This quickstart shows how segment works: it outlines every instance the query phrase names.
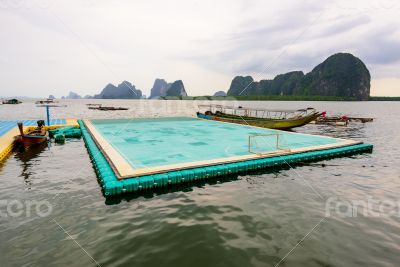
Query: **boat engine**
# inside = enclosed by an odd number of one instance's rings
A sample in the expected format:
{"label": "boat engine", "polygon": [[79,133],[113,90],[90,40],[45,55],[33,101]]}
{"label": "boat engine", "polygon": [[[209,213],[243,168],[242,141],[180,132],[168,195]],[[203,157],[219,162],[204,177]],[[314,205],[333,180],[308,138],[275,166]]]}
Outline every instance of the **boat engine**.
{"label": "boat engine", "polygon": [[38,120],[37,122],[38,128],[43,128],[41,127],[45,126],[45,121],[43,120]]}

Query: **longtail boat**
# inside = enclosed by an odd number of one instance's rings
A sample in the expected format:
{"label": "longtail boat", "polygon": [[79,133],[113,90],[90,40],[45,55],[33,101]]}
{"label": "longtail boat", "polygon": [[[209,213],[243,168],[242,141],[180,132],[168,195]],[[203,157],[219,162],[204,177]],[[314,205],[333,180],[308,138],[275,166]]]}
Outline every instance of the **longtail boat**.
{"label": "longtail boat", "polygon": [[285,130],[305,125],[313,121],[322,114],[313,108],[309,108],[296,110],[274,110],[258,108],[249,108],[238,106],[238,107],[218,105],[199,105],[199,109],[207,109],[204,113],[200,111],[196,113],[198,118],[221,121],[248,125],[267,128]]}
{"label": "longtail boat", "polygon": [[313,123],[318,124],[332,125],[341,126],[347,126],[349,122],[360,122],[362,123],[373,122],[373,118],[354,117],[342,116],[327,116],[324,112],[321,116],[316,119]]}
{"label": "longtail boat", "polygon": [[27,149],[32,146],[41,144],[47,141],[47,132],[45,128],[43,127],[45,122],[41,120],[37,122],[38,126],[37,128],[26,133],[24,133],[23,128],[23,124],[20,122],[18,122],[18,126],[20,134],[20,135],[16,136],[15,139],[16,145],[21,149]]}
{"label": "longtail boat", "polygon": [[48,98],[45,100],[39,100],[34,103],[37,104],[47,104],[58,103],[58,101],[56,101],[53,99]]}
{"label": "longtail boat", "polygon": [[121,107],[104,106],[101,105],[103,104],[87,104],[88,108],[88,109],[92,109],[106,111],[124,110],[129,110],[129,108]]}
{"label": "longtail boat", "polygon": [[97,108],[98,110],[107,111],[123,110],[129,110],[129,108],[121,107],[115,107],[109,106],[111,107],[100,106],[102,107]]}
{"label": "longtail boat", "polygon": [[103,105],[101,104],[93,104],[89,103],[91,104],[86,104],[88,107],[88,109],[98,109]]}
{"label": "longtail boat", "polygon": [[3,99],[2,104],[21,104],[22,102],[17,99],[10,99],[8,100],[4,100]]}

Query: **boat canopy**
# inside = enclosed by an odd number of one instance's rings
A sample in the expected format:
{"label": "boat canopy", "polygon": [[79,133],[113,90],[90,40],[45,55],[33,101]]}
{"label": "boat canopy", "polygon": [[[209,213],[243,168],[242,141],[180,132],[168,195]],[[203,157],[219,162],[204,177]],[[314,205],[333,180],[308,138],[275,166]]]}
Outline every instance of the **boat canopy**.
{"label": "boat canopy", "polygon": [[259,111],[278,112],[292,113],[299,112],[303,112],[308,111],[315,110],[314,108],[310,107],[303,109],[292,110],[288,109],[275,109],[257,108],[251,107],[233,106],[229,106],[214,104],[201,104],[203,105],[198,105],[199,108],[206,108],[225,109],[240,110]]}
{"label": "boat canopy", "polygon": [[207,108],[211,112],[218,111],[225,114],[229,114],[242,116],[246,116],[260,118],[282,119],[286,119],[295,117],[304,116],[312,113],[316,113],[316,109],[309,107],[304,109],[290,110],[281,110],[261,108],[248,107],[236,106],[228,106],[216,104],[202,104],[198,105],[199,109],[203,109]]}

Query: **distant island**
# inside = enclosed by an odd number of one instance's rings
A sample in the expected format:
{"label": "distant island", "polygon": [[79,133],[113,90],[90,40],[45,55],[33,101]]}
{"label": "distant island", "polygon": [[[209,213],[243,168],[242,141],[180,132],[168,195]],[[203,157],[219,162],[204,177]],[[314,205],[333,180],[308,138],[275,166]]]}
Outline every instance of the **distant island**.
{"label": "distant island", "polygon": [[214,93],[214,96],[220,97],[221,96],[227,96],[227,93],[224,91],[216,91],[218,92]]}
{"label": "distant island", "polygon": [[178,96],[187,96],[187,92],[186,91],[182,80],[178,80],[172,83],[168,83],[163,79],[156,79],[152,88],[151,87],[150,99],[158,99],[163,97]]}
{"label": "distant island", "polygon": [[134,85],[128,81],[123,81],[117,86],[114,85],[110,83],[105,86],[100,93],[93,96],[87,95],[83,97],[76,93],[71,91],[68,96],[62,97],[62,99],[83,99],[81,98],[88,99],[141,99],[142,97],[142,91],[138,89],[136,89],[135,85]]}
{"label": "distant island", "polygon": [[311,72],[305,74],[301,71],[294,71],[278,75],[273,80],[261,80],[257,82],[250,76],[237,76],[232,80],[231,85],[227,93],[228,96],[248,96],[253,97],[258,96],[260,100],[264,96],[284,96],[331,97],[347,98],[357,100],[369,100],[370,90],[370,81],[371,77],[369,71],[364,63],[358,58],[348,53],[338,53],[329,57],[323,62],[315,67]]}
{"label": "distant island", "polygon": [[[123,81],[117,86],[110,83],[104,87],[100,93],[92,96],[87,95],[83,97],[76,93],[71,91],[67,96],[63,96],[62,99],[140,99],[145,98],[141,90],[137,89],[133,84],[128,81]],[[172,83],[168,83],[163,79],[156,79],[153,86],[151,90],[151,94],[150,98],[155,99],[163,97],[183,97],[187,96],[187,94],[182,80],[177,80]]]}
{"label": "distant island", "polygon": [[103,89],[100,93],[93,96],[93,99],[138,99],[142,98],[142,91],[138,89],[136,89],[135,85],[127,81],[124,81],[117,86],[116,86],[110,83],[104,88]]}
{"label": "distant island", "polygon": [[[201,96],[207,99],[230,99],[234,98],[240,100],[292,100],[325,101],[336,101],[397,100],[396,98],[384,97],[370,97],[370,87],[371,75],[365,64],[358,58],[349,53],[338,53],[329,57],[306,74],[302,71],[293,71],[283,74],[279,74],[273,79],[267,79],[256,81],[250,76],[238,76],[234,77],[227,92],[220,90],[215,92],[213,96]],[[64,99],[140,99],[145,98],[141,90],[137,89],[134,84],[124,81],[117,86],[110,83],[104,87],[100,93],[92,96],[88,95],[83,97],[71,91]],[[166,80],[157,78],[154,82],[153,86],[150,91],[149,99],[183,99],[187,100],[195,98],[188,96],[182,80],[177,80],[169,84]]]}

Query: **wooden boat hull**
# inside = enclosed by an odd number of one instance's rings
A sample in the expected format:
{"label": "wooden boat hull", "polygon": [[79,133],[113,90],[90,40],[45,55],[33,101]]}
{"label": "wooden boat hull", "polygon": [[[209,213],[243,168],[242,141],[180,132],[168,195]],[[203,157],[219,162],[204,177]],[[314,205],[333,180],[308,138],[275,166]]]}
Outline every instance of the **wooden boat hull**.
{"label": "wooden boat hull", "polygon": [[22,136],[17,136],[15,140],[17,146],[21,147],[25,149],[28,149],[29,147],[41,144],[47,141],[47,136],[33,136],[26,135]]}
{"label": "wooden boat hull", "polygon": [[42,120],[38,120],[40,121],[37,121],[38,126],[37,128],[26,133],[24,131],[22,122],[17,123],[20,134],[21,135],[15,136],[15,143],[17,147],[21,150],[27,149],[28,148],[32,146],[41,144],[47,141],[47,132],[45,128],[43,127],[44,125],[44,121]]}
{"label": "wooden boat hull", "polygon": [[106,111],[122,110],[129,110],[129,108],[117,107],[102,107],[98,108],[99,110]]}
{"label": "wooden boat hull", "polygon": [[99,107],[93,106],[88,106],[88,109],[99,110],[106,111],[110,111],[125,110],[129,110],[129,108],[119,107],[107,107],[97,106]]}
{"label": "wooden boat hull", "polygon": [[292,129],[292,128],[304,126],[314,120],[321,115],[321,113],[315,112],[309,115],[298,118],[286,119],[269,119],[253,118],[255,117],[249,118],[244,118],[239,116],[222,114],[220,115],[206,115],[199,113],[196,115],[200,118],[213,120],[227,122],[254,126],[266,128],[284,130]]}
{"label": "wooden boat hull", "polygon": [[11,101],[2,101],[2,104],[20,104],[23,102],[17,101],[19,102]]}

